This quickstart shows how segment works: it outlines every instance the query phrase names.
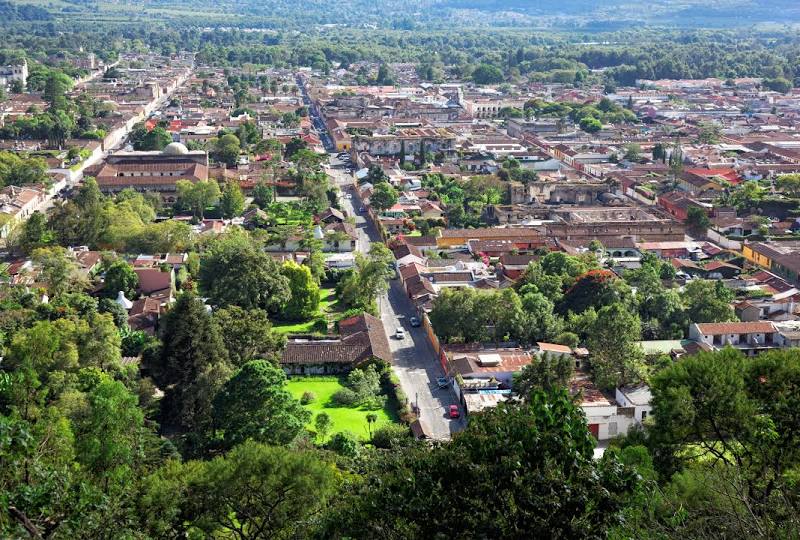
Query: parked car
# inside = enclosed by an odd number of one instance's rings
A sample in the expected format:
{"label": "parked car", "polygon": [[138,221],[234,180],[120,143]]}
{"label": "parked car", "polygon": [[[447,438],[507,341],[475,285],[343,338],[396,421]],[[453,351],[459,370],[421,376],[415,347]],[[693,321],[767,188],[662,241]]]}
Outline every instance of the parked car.
{"label": "parked car", "polygon": [[457,405],[450,405],[449,408],[449,415],[451,419],[456,419],[460,417],[460,413],[459,409]]}
{"label": "parked car", "polygon": [[366,212],[366,208],[363,206],[362,205],[359,209],[359,213],[364,213]]}
{"label": "parked car", "polygon": [[447,377],[438,377],[437,380],[437,384],[438,388],[443,389],[448,387],[449,385],[449,381]]}
{"label": "parked car", "polygon": [[345,199],[351,200],[352,199],[352,195],[351,193],[347,193],[344,195]]}
{"label": "parked car", "polygon": [[399,340],[403,340],[405,337],[405,333],[404,329],[400,328],[397,328],[395,332],[395,338]]}
{"label": "parked car", "polygon": [[421,326],[421,321],[416,316],[412,316],[411,318],[410,316],[409,322],[411,326],[416,328]]}

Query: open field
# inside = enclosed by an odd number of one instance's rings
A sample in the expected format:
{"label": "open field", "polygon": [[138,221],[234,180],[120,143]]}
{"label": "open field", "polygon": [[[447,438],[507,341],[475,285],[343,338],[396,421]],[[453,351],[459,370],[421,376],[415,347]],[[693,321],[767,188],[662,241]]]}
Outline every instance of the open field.
{"label": "open field", "polygon": [[340,407],[333,404],[331,398],[333,394],[344,387],[341,378],[326,376],[292,377],[286,386],[295,398],[300,399],[305,391],[315,393],[316,399],[305,406],[313,415],[309,423],[309,428],[314,430],[314,419],[317,414],[324,411],[331,417],[332,425],[328,436],[341,431],[350,431],[365,441],[370,438],[366,418],[367,413],[373,413],[377,415],[377,421],[372,427],[373,432],[382,426],[397,421],[389,402],[383,409],[371,411],[363,408]]}

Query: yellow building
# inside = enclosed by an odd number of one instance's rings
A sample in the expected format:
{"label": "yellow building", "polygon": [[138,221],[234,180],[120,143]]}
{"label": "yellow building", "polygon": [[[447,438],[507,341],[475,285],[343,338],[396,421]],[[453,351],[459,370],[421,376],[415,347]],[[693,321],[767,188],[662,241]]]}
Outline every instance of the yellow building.
{"label": "yellow building", "polygon": [[772,266],[772,259],[765,254],[757,252],[754,248],[754,244],[744,244],[742,250],[743,257],[753,264],[770,270]]}

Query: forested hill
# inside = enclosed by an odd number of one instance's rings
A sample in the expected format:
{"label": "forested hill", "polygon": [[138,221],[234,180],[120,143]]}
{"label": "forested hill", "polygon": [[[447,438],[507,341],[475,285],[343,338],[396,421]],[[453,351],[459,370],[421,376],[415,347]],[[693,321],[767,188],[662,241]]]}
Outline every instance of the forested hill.
{"label": "forested hill", "polygon": [[[187,0],[178,5],[172,0],[135,0],[123,3],[110,0],[65,0],[56,4],[46,4],[51,12],[69,17],[79,13],[101,13],[157,16],[159,20],[182,19],[203,20],[210,24],[228,23],[232,26],[241,26],[246,21],[255,26],[269,26],[284,28],[303,28],[309,25],[332,25],[384,27],[406,29],[494,26],[504,27],[565,28],[591,30],[605,30],[630,28],[642,25],[680,27],[710,27],[751,26],[758,23],[775,23],[781,25],[800,23],[800,2],[789,0],[540,0],[345,0],[334,2],[315,0]],[[34,3],[33,0],[23,0],[20,4]]]}

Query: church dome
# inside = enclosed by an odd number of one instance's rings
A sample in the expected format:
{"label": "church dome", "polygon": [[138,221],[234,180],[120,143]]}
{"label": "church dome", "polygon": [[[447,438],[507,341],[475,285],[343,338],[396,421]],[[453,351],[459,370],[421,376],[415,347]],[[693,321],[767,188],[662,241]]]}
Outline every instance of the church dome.
{"label": "church dome", "polygon": [[162,153],[166,155],[170,155],[174,156],[179,155],[185,155],[189,153],[188,148],[184,144],[177,142],[173,142],[164,147]]}

